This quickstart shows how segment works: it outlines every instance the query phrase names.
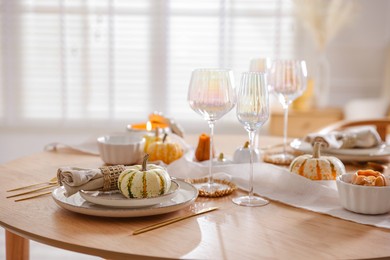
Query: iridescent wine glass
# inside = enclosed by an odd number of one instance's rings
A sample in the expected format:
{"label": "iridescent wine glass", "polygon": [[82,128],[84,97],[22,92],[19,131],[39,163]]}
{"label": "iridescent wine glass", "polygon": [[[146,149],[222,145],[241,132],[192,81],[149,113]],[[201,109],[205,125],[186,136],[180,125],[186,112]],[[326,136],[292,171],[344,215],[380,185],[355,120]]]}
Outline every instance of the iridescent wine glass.
{"label": "iridescent wine glass", "polygon": [[258,72],[246,72],[242,74],[241,82],[237,92],[237,101],[236,112],[239,122],[244,125],[245,130],[248,132],[250,143],[250,159],[249,188],[249,194],[246,196],[237,197],[232,200],[236,204],[244,206],[263,206],[269,203],[269,201],[253,194],[253,182],[254,140],[257,130],[269,119],[269,100],[268,87],[266,81],[266,74]]}
{"label": "iridescent wine glass", "polygon": [[198,188],[206,192],[212,193],[219,190],[223,190],[227,188],[225,184],[217,183],[213,181],[212,173],[214,128],[215,122],[227,113],[234,107],[236,98],[235,97],[233,72],[225,69],[201,69],[197,69],[192,72],[188,93],[188,100],[190,107],[207,121],[210,129],[210,142],[209,165],[209,173],[208,182]]}
{"label": "iridescent wine glass", "polygon": [[269,58],[253,58],[255,59],[251,59],[250,62],[249,71],[252,72],[262,72],[266,73],[270,66],[270,62],[271,62]]}
{"label": "iridescent wine glass", "polygon": [[307,73],[306,62],[302,60],[274,60],[272,63],[268,72],[268,82],[270,91],[276,95],[283,108],[284,114],[283,141],[283,152],[270,155],[267,156],[267,161],[273,162],[286,165],[290,164],[294,157],[292,154],[288,153],[287,148],[288,110],[290,104],[298,97],[302,95],[306,88],[307,82]]}

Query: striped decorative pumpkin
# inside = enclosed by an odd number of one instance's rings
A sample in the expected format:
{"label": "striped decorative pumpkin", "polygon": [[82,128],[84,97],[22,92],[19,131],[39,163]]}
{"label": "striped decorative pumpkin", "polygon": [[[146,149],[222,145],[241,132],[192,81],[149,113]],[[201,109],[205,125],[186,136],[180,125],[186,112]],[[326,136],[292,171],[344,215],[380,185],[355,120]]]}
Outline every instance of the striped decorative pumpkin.
{"label": "striped decorative pumpkin", "polygon": [[310,179],[313,180],[335,180],[337,176],[338,176],[346,172],[344,165],[338,158],[331,156],[320,156],[320,149],[321,143],[315,143],[313,150],[313,155],[308,155],[308,154],[296,157],[290,165],[290,171]]}
{"label": "striped decorative pumpkin", "polygon": [[171,180],[169,175],[166,170],[162,167],[157,165],[151,164],[147,164],[148,155],[146,155],[142,165],[136,165],[126,168],[120,175],[118,179],[118,188],[123,195],[128,198],[146,198],[159,196],[167,193],[171,186]]}
{"label": "striped decorative pumpkin", "polygon": [[183,155],[183,151],[180,145],[180,144],[172,142],[165,142],[167,136],[165,133],[163,140],[152,143],[149,146],[147,152],[150,156],[150,158],[149,156],[150,161],[155,161],[160,160],[167,164],[169,164],[174,161],[178,159]]}

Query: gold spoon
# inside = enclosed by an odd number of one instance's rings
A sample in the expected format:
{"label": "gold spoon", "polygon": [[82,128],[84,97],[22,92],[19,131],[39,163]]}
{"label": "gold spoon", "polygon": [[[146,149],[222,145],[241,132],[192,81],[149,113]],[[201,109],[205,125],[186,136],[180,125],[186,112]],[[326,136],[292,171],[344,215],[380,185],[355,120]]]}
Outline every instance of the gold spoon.
{"label": "gold spoon", "polygon": [[38,183],[30,185],[17,188],[9,190],[6,191],[9,192],[10,192],[19,190],[32,187],[41,185],[46,184],[50,185],[55,184],[59,183],[58,182],[58,181],[57,177],[54,177],[47,182]]}

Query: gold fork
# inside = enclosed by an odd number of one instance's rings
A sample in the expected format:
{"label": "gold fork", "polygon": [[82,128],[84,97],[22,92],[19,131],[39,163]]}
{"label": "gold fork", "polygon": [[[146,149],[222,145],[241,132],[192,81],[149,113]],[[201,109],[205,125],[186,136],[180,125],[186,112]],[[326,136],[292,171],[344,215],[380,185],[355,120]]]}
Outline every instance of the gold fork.
{"label": "gold fork", "polygon": [[6,191],[9,192],[10,192],[19,190],[28,188],[32,187],[46,184],[49,185],[57,184],[58,182],[58,181],[57,177],[54,177],[48,181],[40,183],[33,184],[17,188],[9,190]]}

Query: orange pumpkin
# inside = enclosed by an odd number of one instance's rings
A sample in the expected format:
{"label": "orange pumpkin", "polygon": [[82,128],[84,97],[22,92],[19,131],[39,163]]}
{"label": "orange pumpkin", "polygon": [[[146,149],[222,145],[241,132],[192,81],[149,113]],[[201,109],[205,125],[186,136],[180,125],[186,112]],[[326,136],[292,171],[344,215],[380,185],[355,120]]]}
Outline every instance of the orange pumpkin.
{"label": "orange pumpkin", "polygon": [[183,149],[181,148],[180,144],[172,142],[166,142],[167,134],[165,134],[163,140],[161,141],[154,142],[150,144],[147,150],[147,152],[149,155],[149,160],[151,161],[155,161],[160,160],[167,164],[169,164],[174,161],[182,157],[183,153]]}

